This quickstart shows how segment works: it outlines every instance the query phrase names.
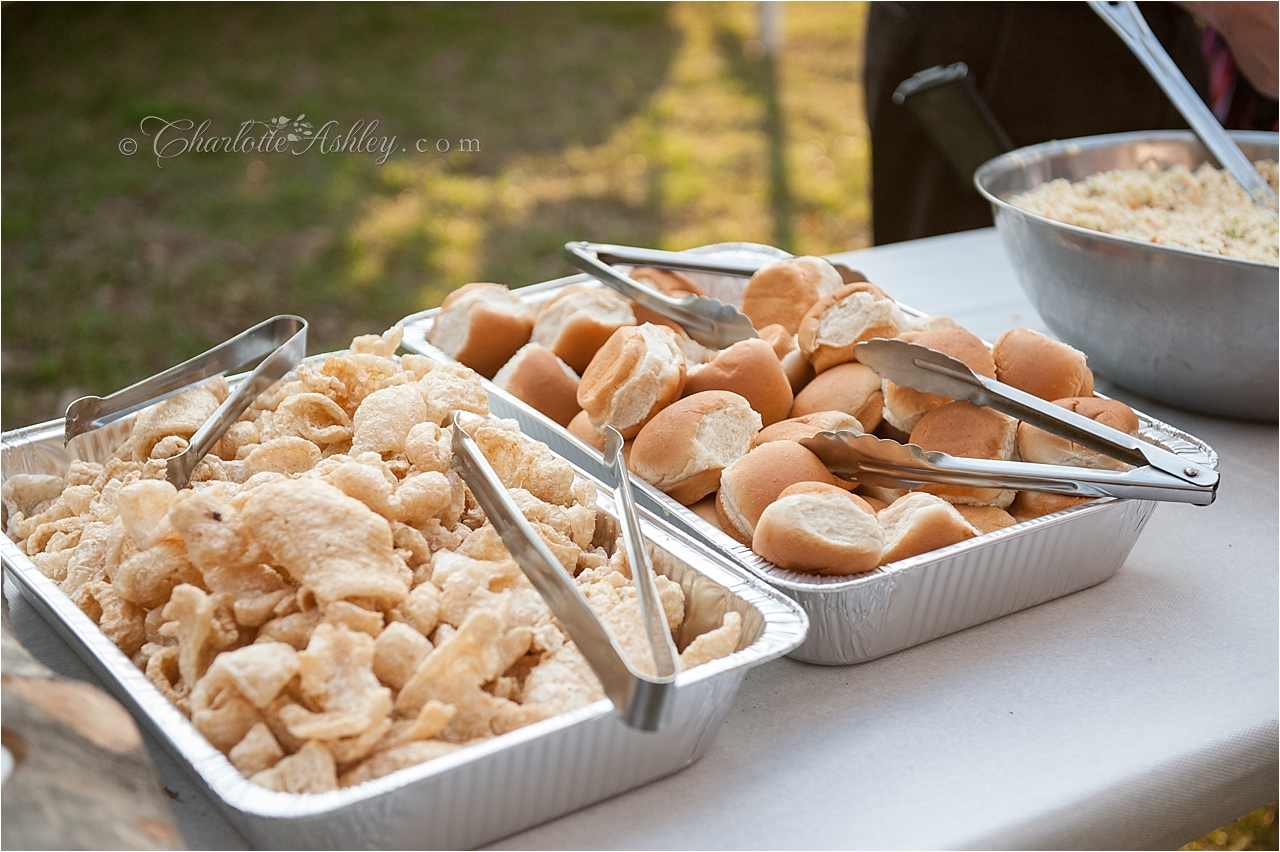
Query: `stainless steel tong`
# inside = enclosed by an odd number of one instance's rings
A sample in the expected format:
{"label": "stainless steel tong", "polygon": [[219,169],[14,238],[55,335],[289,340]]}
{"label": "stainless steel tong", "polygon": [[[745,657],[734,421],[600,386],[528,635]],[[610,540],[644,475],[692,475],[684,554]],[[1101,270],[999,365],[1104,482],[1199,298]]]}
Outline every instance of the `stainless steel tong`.
{"label": "stainless steel tong", "polygon": [[[750,277],[762,267],[757,262],[718,258],[713,256],[595,243],[576,243],[586,250],[595,254],[598,259],[607,264],[617,263],[681,271],[689,271],[739,277]],[[829,261],[841,276],[844,283],[862,282],[867,280],[864,274],[840,262]]]}
{"label": "stainless steel tong", "polygon": [[265,321],[194,358],[106,397],[88,396],[76,400],[66,409],[64,444],[76,436],[92,430],[172,396],[201,381],[222,374],[262,356],[268,355],[201,427],[191,439],[187,449],[167,460],[167,478],[176,488],[186,486],[196,465],[258,395],[300,363],[305,354],[307,322],[298,316],[282,315]]}
{"label": "stainless steel tong", "polygon": [[461,475],[515,560],[570,635],[600,681],[605,692],[628,726],[645,731],[661,730],[670,715],[678,657],[667,626],[631,497],[629,480],[621,460],[622,436],[610,428],[606,448],[606,460],[618,480],[616,495],[623,536],[641,614],[649,641],[656,677],[637,672],[591,608],[579,588],[525,518],[471,436],[463,428],[460,421],[464,414],[453,414],[452,467]]}
{"label": "stainless steel tong", "polygon": [[959,458],[852,432],[823,432],[802,442],[836,474],[870,484],[898,487],[932,483],[1051,492],[1073,496],[1129,498],[1208,505],[1214,501],[1220,477],[1216,470],[1106,426],[1000,382],[975,374],[967,365],[938,351],[897,339],[878,339],[857,344],[855,357],[895,383],[926,392],[989,407],[1130,465],[1133,470],[1115,471],[1055,465]]}
{"label": "stainless steel tong", "polygon": [[589,243],[572,242],[565,245],[565,257],[571,264],[593,276],[622,295],[655,312],[680,324],[693,339],[705,346],[717,349],[726,348],[737,341],[759,337],[749,319],[735,308],[716,299],[694,295],[676,299],[638,282],[619,272],[604,262],[593,252]]}
{"label": "stainless steel tong", "polygon": [[1236,180],[1259,206],[1276,205],[1276,194],[1226,132],[1151,31],[1135,2],[1101,2],[1089,0],[1089,5],[1124,42],[1170,99],[1200,139],[1218,161]]}

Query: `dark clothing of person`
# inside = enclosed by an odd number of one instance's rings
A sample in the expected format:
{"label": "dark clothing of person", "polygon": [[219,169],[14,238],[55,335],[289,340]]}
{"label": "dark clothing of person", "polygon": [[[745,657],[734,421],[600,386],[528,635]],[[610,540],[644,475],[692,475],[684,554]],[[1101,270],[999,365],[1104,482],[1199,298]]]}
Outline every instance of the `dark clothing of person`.
{"label": "dark clothing of person", "polygon": [[[894,103],[891,95],[900,83],[925,68],[964,61],[976,79],[978,90],[1017,148],[1055,139],[1131,131],[1187,127],[1180,114],[1124,43],[1085,3],[1009,3],[874,2],[869,12],[865,72],[867,111],[871,137],[873,242],[882,244],[992,225],[990,206],[967,181],[958,176],[905,107]],[[1207,82],[1199,28],[1192,17],[1171,3],[1144,3],[1139,5],[1150,27],[1193,86],[1203,95]]]}

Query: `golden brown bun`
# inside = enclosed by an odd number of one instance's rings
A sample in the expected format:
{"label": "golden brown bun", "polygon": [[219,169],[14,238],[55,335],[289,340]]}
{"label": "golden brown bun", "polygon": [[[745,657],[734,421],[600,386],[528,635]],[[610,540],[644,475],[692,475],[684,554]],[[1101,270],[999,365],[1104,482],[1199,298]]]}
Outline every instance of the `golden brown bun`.
{"label": "golden brown bun", "polygon": [[822,297],[841,286],[843,282],[838,272],[825,259],[814,257],[801,257],[781,261],[759,270],[751,278],[744,289],[742,311],[758,330],[772,324],[781,324],[790,335],[796,333],[807,310]]}
{"label": "golden brown bun", "polygon": [[884,545],[883,531],[872,508],[860,498],[835,486],[818,483],[800,483],[786,489],[765,509],[756,525],[751,547],[758,555],[780,567],[795,571],[828,575],[844,575],[861,573],[875,569],[880,564]]}
{"label": "golden brown bun", "polygon": [[[911,434],[910,441],[928,451],[940,451],[953,456],[978,459],[1013,460],[1016,454],[1016,420],[992,409],[976,406],[968,402],[949,402],[925,414]],[[953,503],[969,505],[993,505],[1004,508],[1013,500],[1015,492],[1008,490],[979,488],[964,486],[929,484],[916,489],[939,496]]]}
{"label": "golden brown bun", "polygon": [[765,340],[750,339],[737,342],[721,352],[710,362],[689,372],[683,394],[688,395],[708,390],[729,390],[744,396],[761,416],[763,424],[767,426],[786,418],[790,411],[793,400],[791,386],[773,349]]}
{"label": "golden brown bun", "polygon": [[501,284],[476,282],[467,284],[450,293],[443,302],[429,335],[430,342],[447,354],[489,379],[529,340],[534,324],[534,311]]}
{"label": "golden brown bun", "polygon": [[885,535],[885,547],[882,564],[896,561],[942,548],[977,536],[979,532],[949,503],[933,495],[921,492],[910,492],[877,514]]}
{"label": "golden brown bun", "polygon": [[856,417],[841,411],[823,411],[792,418],[765,427],[756,437],[752,448],[774,441],[801,441],[823,431],[851,431],[860,434],[865,431]]}
{"label": "golden brown bun", "polygon": [[580,411],[567,425],[568,431],[584,443],[600,451],[604,451],[605,443],[605,436],[592,425],[589,417],[585,411]]}
{"label": "golden brown bun", "polygon": [[817,376],[797,394],[791,410],[792,418],[823,411],[837,410],[853,415],[867,431],[874,431],[881,421],[883,402],[880,376],[869,367],[861,363],[852,362],[838,365]]}
{"label": "golden brown bun", "polygon": [[597,430],[611,424],[626,438],[633,438],[651,417],[680,397],[686,378],[686,365],[675,332],[668,328],[647,323],[640,326],[624,326],[616,331],[594,357],[579,381],[577,400]]}
{"label": "golden brown bun", "polygon": [[722,529],[720,521],[717,515],[716,506],[716,499],[714,495],[709,495],[691,505],[688,508],[701,518],[709,523],[717,529]]}
{"label": "golden brown bun", "polygon": [[716,503],[717,516],[721,519],[721,528],[740,541],[749,545],[761,513],[786,487],[803,482],[819,482],[831,485],[840,484],[815,454],[799,444],[789,441],[778,441],[759,446],[726,467],[722,473]]}
{"label": "golden brown bun", "polygon": [[[1023,421],[1018,428],[1017,439],[1020,458],[1027,462],[1118,470],[1126,470],[1129,466],[1122,462],[1035,427]],[[1053,403],[1128,435],[1136,435],[1140,425],[1137,415],[1125,404],[1117,400],[1108,400],[1095,397],[1075,397],[1057,400]]]}
{"label": "golden brown bun", "polygon": [[526,344],[494,375],[494,383],[530,405],[562,426],[567,426],[581,410],[576,398],[579,379],[575,373],[549,350],[537,344]]}
{"label": "golden brown bun", "polygon": [[717,489],[722,470],[745,454],[760,428],[760,417],[740,395],[726,391],[706,391],[677,401],[656,414],[637,435],[630,459],[630,470],[686,506],[694,503]]}
{"label": "golden brown bun", "polygon": [[961,506],[954,507],[971,525],[984,534],[1016,524],[1017,520],[1007,511],[993,506]]}
{"label": "golden brown bun", "polygon": [[877,511],[889,505],[909,493],[908,489],[859,484],[854,491],[871,505],[881,504]]}
{"label": "golden brown bun", "polygon": [[610,290],[600,287],[571,286],[565,288],[544,303],[537,316],[530,340],[548,348],[579,374],[583,373],[595,354],[618,328],[636,325],[636,319],[628,302]]}
{"label": "golden brown bun", "polygon": [[707,296],[706,291],[691,279],[682,273],[674,270],[665,270],[652,267],[636,267],[631,270],[629,277],[640,282],[649,284],[665,294],[674,296],[678,298],[687,295]]}
{"label": "golden brown bun", "polygon": [[890,505],[884,501],[870,495],[862,493],[856,494],[873,509],[872,510],[878,514]]}
{"label": "golden brown bun", "polygon": [[854,361],[854,346],[859,342],[876,338],[894,338],[909,328],[909,321],[894,301],[877,286],[867,281],[844,285],[817,301],[804,315],[797,334],[799,347],[819,375],[836,364]]}
{"label": "golden brown bun", "polygon": [[770,344],[773,348],[780,361],[790,353],[798,350],[798,344],[794,334],[789,332],[782,325],[774,323],[757,330],[760,338]]}
{"label": "golden brown bun", "polygon": [[910,327],[912,331],[921,331],[954,328],[962,328],[962,326],[952,318],[942,315],[926,315],[918,317],[909,317]]}
{"label": "golden brown bun", "polygon": [[[901,339],[933,349],[963,362],[979,375],[995,379],[995,364],[990,352],[980,338],[961,328],[944,328],[931,330],[907,332],[901,335]],[[947,398],[901,386],[886,379],[884,383],[884,419],[900,430],[910,433],[924,413],[952,400]]]}
{"label": "golden brown bun", "polygon": [[1092,395],[1094,390],[1094,378],[1087,365],[1084,353],[1035,331],[1024,328],[1014,328],[1004,333],[996,342],[992,350],[998,380],[1046,400],[1051,400]]}
{"label": "golden brown bun", "polygon": [[1008,508],[1009,513],[1019,522],[1040,517],[1089,502],[1092,498],[1084,497],[1076,497],[1040,492],[1020,491]]}
{"label": "golden brown bun", "polygon": [[812,366],[798,348],[782,356],[781,363],[791,385],[793,394],[797,394],[802,390],[812,381],[816,374]]}

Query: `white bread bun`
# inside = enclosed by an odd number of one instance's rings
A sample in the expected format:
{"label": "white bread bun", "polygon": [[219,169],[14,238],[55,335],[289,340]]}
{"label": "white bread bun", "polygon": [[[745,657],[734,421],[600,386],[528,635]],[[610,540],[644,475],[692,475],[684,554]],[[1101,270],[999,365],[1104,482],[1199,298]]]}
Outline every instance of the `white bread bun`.
{"label": "white bread bun", "polygon": [[584,443],[591,447],[602,452],[604,449],[606,440],[604,435],[591,422],[588,414],[584,411],[580,411],[567,425],[568,431]]}
{"label": "white bread bun", "polygon": [[717,489],[722,471],[745,454],[760,428],[760,418],[744,397],[727,391],[708,391],[678,400],[654,416],[637,435],[630,459],[630,470],[684,505],[691,505]]}
{"label": "white bread bun", "polygon": [[[1019,424],[1017,436],[1019,454],[1022,460],[1035,463],[1117,470],[1128,470],[1130,465],[1023,422]],[[1136,435],[1140,425],[1138,417],[1129,406],[1117,400],[1108,400],[1089,396],[1055,400],[1054,404],[1129,435]]]}
{"label": "white bread bun", "polygon": [[529,340],[535,322],[533,310],[503,285],[478,282],[467,284],[450,293],[443,302],[429,335],[429,341],[443,352],[488,378],[492,378],[502,365]]}
{"label": "white bread bun", "polygon": [[838,410],[850,414],[861,423],[866,431],[874,431],[880,423],[883,409],[882,381],[879,375],[867,365],[855,361],[835,366],[818,375],[796,395],[791,412],[793,418],[824,411]]}
{"label": "white bread bun", "polygon": [[781,363],[791,385],[794,394],[798,394],[802,390],[813,380],[816,374],[812,366],[800,350],[796,348],[785,355],[781,358]]}
{"label": "white bread bun", "polygon": [[753,448],[773,441],[793,441],[798,442],[824,431],[851,431],[859,435],[865,431],[856,417],[841,411],[824,411],[787,419],[763,428],[753,443]]}
{"label": "white bread bun", "polygon": [[984,534],[1011,526],[1019,522],[1006,510],[991,506],[956,506],[957,511],[974,527],[981,533]]}
{"label": "white bread bun", "polygon": [[1088,367],[1084,353],[1035,331],[1024,328],[1014,328],[1004,333],[995,343],[992,350],[998,380],[1046,400],[1054,400],[1072,397],[1092,396],[1094,391],[1094,377]]}
{"label": "white bread bun", "polygon": [[867,281],[844,285],[816,302],[803,317],[798,332],[798,345],[819,375],[834,365],[854,361],[854,346],[859,342],[876,338],[894,338],[909,328],[909,321],[894,301],[877,286]]}
{"label": "white bread bun", "polygon": [[751,548],[758,555],[780,567],[796,571],[828,575],[858,574],[873,570],[880,564],[884,546],[883,531],[872,508],[860,498],[838,487],[819,483],[800,483],[786,489],[765,509],[756,525]]}
{"label": "white bread bun", "polygon": [[841,484],[814,453],[797,443],[789,441],[777,441],[757,447],[735,461],[722,471],[716,502],[717,515],[721,522],[721,528],[743,543],[750,545],[757,522],[764,509],[788,487],[801,482],[819,482],[834,486]]}
{"label": "white bread bun", "polygon": [[584,372],[595,354],[618,328],[636,325],[636,319],[628,302],[607,288],[601,287],[570,286],[565,288],[544,303],[535,321],[530,340],[551,350],[580,375]]}
{"label": "white bread bun", "polygon": [[[954,456],[977,459],[1016,460],[1016,420],[992,409],[980,407],[963,400],[945,404],[925,414],[910,435],[910,442],[928,451],[940,451]],[[1014,498],[1015,492],[1011,490],[952,485],[929,484],[914,489],[937,495],[952,503],[967,505],[993,505],[1004,509]]]}
{"label": "white bread bun", "polygon": [[885,549],[881,564],[889,563],[931,551],[975,537],[980,534],[951,504],[935,496],[921,492],[911,492],[895,501],[877,515],[885,534]]}
{"label": "white bread bun", "polygon": [[817,257],[801,257],[784,260],[758,270],[747,283],[743,295],[742,311],[758,330],[772,324],[781,324],[790,335],[796,333],[807,310],[822,297],[844,285],[841,276],[828,261]]}
{"label": "white bread bun", "polygon": [[709,362],[690,371],[685,385],[684,394],[689,395],[708,390],[728,390],[742,395],[761,416],[762,423],[767,426],[787,418],[794,400],[790,384],[773,349],[766,341],[759,339],[737,341]]}
{"label": "white bread bun", "polygon": [[1015,500],[1007,507],[1010,515],[1020,522],[1040,517],[1090,502],[1092,498],[1086,497],[1077,497],[1041,492],[1019,491]]}
{"label": "white bread bun", "polygon": [[680,397],[686,378],[686,365],[675,332],[668,328],[647,323],[640,326],[627,326],[617,329],[592,360],[579,382],[577,400],[597,430],[611,424],[625,438],[633,438],[651,417]]}
{"label": "white bread bun", "polygon": [[[960,327],[902,333],[901,339],[935,350],[961,361],[982,377],[996,378],[995,364],[990,351],[977,336]],[[947,398],[901,386],[886,379],[884,383],[884,419],[897,428],[909,434],[925,413],[951,400]]]}
{"label": "white bread bun", "polygon": [[493,378],[495,384],[530,405],[562,426],[567,426],[581,410],[576,399],[579,377],[573,370],[549,350],[538,344],[530,343],[518,350]]}
{"label": "white bread bun", "polygon": [[798,345],[794,333],[788,332],[781,324],[773,323],[757,330],[760,339],[764,340],[772,346],[780,361],[790,353],[798,350]]}

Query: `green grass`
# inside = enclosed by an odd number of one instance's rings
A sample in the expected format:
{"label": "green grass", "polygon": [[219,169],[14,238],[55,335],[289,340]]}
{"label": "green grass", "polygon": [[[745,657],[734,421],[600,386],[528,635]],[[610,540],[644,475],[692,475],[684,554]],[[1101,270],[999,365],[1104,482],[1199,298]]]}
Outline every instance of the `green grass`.
{"label": "green grass", "polygon": [[[566,274],[561,244],[583,238],[673,248],[726,240],[771,241],[800,252],[829,252],[867,245],[866,152],[858,67],[865,9],[862,5],[794,4],[786,10],[786,48],[779,62],[749,60],[742,45],[756,34],[756,10],[751,4],[139,5],[15,5],[3,6],[3,407],[5,429],[56,416],[76,395],[109,392],[192,355],[267,316],[292,311],[312,321],[311,351],[340,347],[354,334],[380,330],[470,280],[495,280],[516,286]],[[376,121],[403,146],[381,165],[369,154],[186,153],[157,163],[138,124],[147,115],[212,122],[209,135],[233,135],[240,122],[303,115],[314,126]],[[479,139],[480,153],[458,151],[461,139]],[[141,145],[132,157],[117,149],[125,137]],[[450,140],[449,154],[434,150],[438,140]]]}

